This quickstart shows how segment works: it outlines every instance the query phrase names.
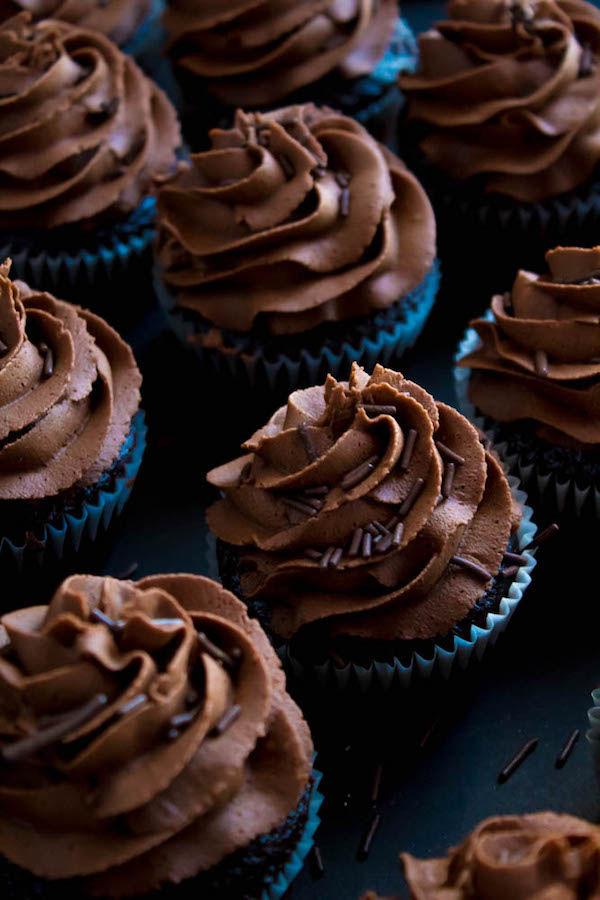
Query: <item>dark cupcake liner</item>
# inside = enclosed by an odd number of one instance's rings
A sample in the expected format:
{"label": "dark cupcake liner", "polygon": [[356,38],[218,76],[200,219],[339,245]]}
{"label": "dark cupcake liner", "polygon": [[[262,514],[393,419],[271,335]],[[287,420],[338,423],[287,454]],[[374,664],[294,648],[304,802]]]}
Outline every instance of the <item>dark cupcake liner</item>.
{"label": "dark cupcake liner", "polygon": [[193,349],[215,379],[233,379],[238,386],[244,385],[253,390],[266,390],[284,399],[295,389],[323,382],[327,374],[346,379],[354,361],[371,370],[377,362],[386,365],[396,360],[415,343],[424,327],[435,300],[440,278],[440,266],[436,259],[431,270],[417,287],[386,310],[372,313],[369,317],[336,323],[328,323],[310,332],[279,339],[264,335],[265,344],[260,346],[261,335],[256,332],[245,336],[226,332],[227,352],[204,347],[192,340],[201,327],[206,332],[211,325],[189,317],[175,306],[175,299],[167,290],[157,269],[155,273],[155,289],[161,303],[167,312],[173,329],[182,342]]}
{"label": "dark cupcake liner", "polygon": [[[311,102],[330,107],[358,120],[383,142],[395,140],[396,118],[399,107],[399,94],[396,84],[399,71],[410,72],[415,70],[418,58],[418,46],[412,30],[405,20],[398,17],[387,50],[372,72],[351,81],[336,73],[332,73],[261,110]],[[230,128],[235,110],[207,94],[199,79],[181,69],[173,62],[169,70],[158,71],[158,81],[176,105],[181,117],[184,134],[194,150],[203,148],[206,144],[208,132],[213,127]]]}
{"label": "dark cupcake liner", "polygon": [[[514,540],[514,548],[527,559],[527,563],[519,567],[514,579],[508,582],[499,574],[488,592],[490,611],[482,615],[483,624],[478,624],[469,616],[462,631],[464,636],[455,633],[426,642],[397,642],[406,645],[400,655],[393,652],[386,654],[386,659],[375,658],[376,648],[380,642],[366,642],[359,662],[347,657],[336,662],[330,657],[321,662],[305,658],[306,654],[299,655],[293,641],[283,641],[270,635],[286,671],[301,682],[309,681],[325,688],[387,691],[398,686],[406,690],[418,680],[430,679],[437,674],[446,680],[458,669],[464,670],[481,659],[489,648],[493,647],[506,628],[526,589],[531,582],[531,575],[537,561],[530,551],[521,549],[529,544],[538,529],[532,518],[532,509],[526,504],[527,494],[520,489],[518,479],[507,475],[512,494],[522,511],[522,522]],[[217,543],[217,548],[212,555],[217,557],[219,574],[224,586],[246,603],[234,562],[228,555],[229,545]],[[268,609],[263,610],[257,605],[249,605],[250,614],[258,617],[268,633]],[[366,664],[363,657],[371,646],[374,650],[374,657]],[[426,651],[420,644],[428,644]]]}
{"label": "dark cupcake liner", "polygon": [[[140,896],[140,900],[183,900],[193,895],[218,900],[272,900],[279,900],[301,869],[313,843],[315,833],[320,824],[319,811],[323,798],[318,789],[322,774],[315,769],[297,806],[283,823],[268,834],[259,836],[247,845],[234,852],[211,870],[175,885],[168,885],[158,891]],[[53,881],[40,879],[0,856],[0,883],[3,900],[80,900],[86,895],[80,888],[78,879]]]}
{"label": "dark cupcake liner", "polygon": [[[461,412],[486,434],[508,471],[519,478],[536,506],[548,519],[575,518],[600,518],[600,452],[572,450],[553,446],[535,436],[532,423],[523,422],[505,423],[495,422],[475,408],[468,397],[468,384],[471,370],[456,367],[454,373],[458,405]],[[479,338],[474,329],[468,329],[455,356],[457,360],[471,352],[478,346]],[[492,321],[493,315],[489,309],[484,317]]]}
{"label": "dark cupcake liner", "polygon": [[9,257],[12,261],[11,278],[24,280],[36,289],[45,290],[60,298],[79,303],[99,314],[119,330],[130,327],[154,302],[149,274],[151,270],[151,249],[156,233],[154,224],[156,205],[154,197],[147,197],[133,213],[124,221],[89,232],[81,231],[75,225],[37,232],[0,231],[0,262]]}
{"label": "dark cupcake liner", "polygon": [[129,497],[139,470],[146,445],[147,430],[143,411],[139,410],[132,420],[131,429],[116,462],[111,468],[110,477],[101,479],[99,485],[88,488],[75,504],[53,509],[48,521],[35,521],[29,531],[20,540],[14,536],[0,536],[0,568],[5,571],[21,573],[32,567],[37,570],[62,560],[67,553],[78,553],[84,540],[94,542],[101,532],[108,530],[114,518],[120,514]]}

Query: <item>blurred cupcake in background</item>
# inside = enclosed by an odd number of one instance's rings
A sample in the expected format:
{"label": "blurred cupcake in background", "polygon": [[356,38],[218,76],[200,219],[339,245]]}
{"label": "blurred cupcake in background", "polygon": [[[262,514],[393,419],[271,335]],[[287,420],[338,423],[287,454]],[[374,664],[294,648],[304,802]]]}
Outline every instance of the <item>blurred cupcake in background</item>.
{"label": "blurred cupcake in background", "polygon": [[[89,312],[9,279],[10,260],[0,266],[0,562],[3,573],[36,571],[79,552],[84,537],[88,543],[108,527],[129,496],[142,459],[146,431],[143,415],[139,410],[141,377],[130,349],[103,320]],[[3,603],[19,603],[19,595],[3,592]]]}
{"label": "blurred cupcake in background", "polygon": [[109,898],[187,894],[219,900],[236,897],[278,900],[299,870],[312,844],[320,801],[312,766],[313,747],[307,723],[288,694],[279,662],[257,622],[250,621],[242,604],[213,581],[192,575],[156,575],[135,583],[77,574],[60,585],[48,605],[23,608],[3,617],[0,665],[0,873],[4,900],[91,896]]}
{"label": "blurred cupcake in background", "polygon": [[510,293],[494,296],[487,316],[474,320],[459,350],[457,377],[463,410],[485,430],[511,470],[519,475],[530,495],[553,517],[559,512],[598,516],[600,504],[600,246],[590,249],[557,247],[546,254],[548,271],[541,275],[519,270]]}
{"label": "blurred cupcake in background", "polygon": [[150,194],[154,177],[173,169],[180,136],[175,110],[160,89],[141,72],[137,65],[102,34],[59,21],[30,22],[26,13],[5,22],[0,28],[1,93],[0,106],[0,258],[12,257],[14,275],[70,299],[80,299],[83,291],[86,303],[120,324],[143,301],[153,236],[155,201]]}
{"label": "blurred cupcake in background", "polygon": [[391,137],[399,100],[395,83],[398,71],[415,68],[417,47],[411,30],[399,16],[397,0],[291,0],[237,0],[224,4],[216,0],[199,4],[193,0],[168,0],[164,23],[169,36],[168,49],[190,113],[183,117],[193,149],[199,149],[209,127],[230,122],[235,109],[271,109],[279,106],[312,101],[331,106],[345,114],[355,116],[383,140],[382,128]]}
{"label": "blurred cupcake in background", "polygon": [[217,375],[234,375],[236,388],[265,386],[264,397],[272,408],[274,399],[284,400],[292,389],[324,379],[327,373],[347,373],[354,360],[369,366],[398,358],[418,337],[432,307],[440,278],[435,253],[435,220],[431,206],[418,181],[394,155],[375,141],[357,121],[310,104],[264,114],[238,112],[231,130],[211,132],[212,150],[196,155],[163,185],[158,197],[157,290],[171,313],[172,324]]}
{"label": "blurred cupcake in background", "polygon": [[496,457],[483,449],[476,430],[462,415],[398,373],[377,365],[371,376],[355,365],[347,383],[329,377],[325,384],[294,392],[263,428],[243,444],[244,455],[209,472],[207,478],[223,495],[207,512],[207,523],[217,538],[222,582],[244,599],[253,614],[261,619],[290,669],[305,678],[312,675],[343,687],[356,679],[362,687],[408,685],[414,676],[446,675],[480,657],[505,628],[529,581],[535,561],[526,548],[536,532],[523,493],[506,477]]}
{"label": "blurred cupcake in background", "polygon": [[546,248],[559,244],[595,244],[600,223],[600,10],[583,0],[516,0],[451,0],[447,8],[448,18],[420,36],[420,63],[417,72],[400,77],[400,87],[406,99],[406,114],[400,126],[400,150],[420,176],[430,194],[438,219],[441,251],[448,255],[453,277],[464,297],[470,288],[464,272],[477,292],[484,288],[507,290],[517,264],[530,268],[540,268]]}

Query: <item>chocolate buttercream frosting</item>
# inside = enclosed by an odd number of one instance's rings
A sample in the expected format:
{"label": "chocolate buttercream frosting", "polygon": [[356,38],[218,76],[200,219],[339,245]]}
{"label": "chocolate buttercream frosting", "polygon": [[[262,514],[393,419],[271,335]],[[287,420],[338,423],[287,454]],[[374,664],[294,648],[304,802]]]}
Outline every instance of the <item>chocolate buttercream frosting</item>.
{"label": "chocolate buttercream frosting", "polygon": [[549,272],[542,275],[519,271],[510,294],[494,296],[491,303],[492,319],[476,319],[470,323],[480,336],[480,346],[459,361],[458,365],[472,370],[469,382],[469,398],[481,412],[503,422],[526,420],[534,424],[537,436],[554,444],[582,449],[594,449],[600,444],[600,247],[589,249],[557,247],[546,254]]}
{"label": "chocolate buttercream frosting", "polygon": [[208,525],[219,538],[239,548],[239,570],[244,598],[268,604],[272,630],[288,639],[302,628],[318,624],[332,635],[349,635],[383,640],[426,639],[442,635],[459,622],[485,593],[499,569],[510,538],[520,519],[501,465],[482,447],[476,430],[464,417],[397,373],[377,365],[371,377],[355,364],[347,384],[328,377],[325,385],[297,391],[244,446],[247,454],[209,473],[208,480],[224,494],[207,512]]}
{"label": "chocolate buttercream frosting", "polygon": [[333,71],[351,79],[370,72],[384,53],[393,31],[398,9],[396,0],[234,0],[225,4],[217,0],[199,4],[193,0],[169,0],[164,18],[166,28],[170,35],[170,52],[180,67],[204,81],[208,90],[225,104],[255,108],[275,104],[299,89],[311,84]]}
{"label": "chocolate buttercream frosting", "polygon": [[24,11],[29,12],[35,21],[50,18],[60,20],[75,25],[100,31],[116,43],[123,44],[131,37],[144,20],[151,8],[151,0],[76,0],[0,0],[0,21],[4,21]]}
{"label": "chocolate buttercream frosting", "polygon": [[309,780],[313,750],[308,727],[287,692],[281,667],[258,623],[249,619],[241,602],[211,580],[193,575],[157,575],[135,583],[78,574],[63,582],[49,604],[13,611],[2,618],[0,665],[0,852],[18,865],[45,879],[80,878],[83,893],[114,898],[144,893],[191,878],[283,822],[294,809]]}
{"label": "chocolate buttercream frosting", "polygon": [[406,853],[400,854],[413,900],[504,900],[509,897],[519,900],[574,900],[584,897],[594,900],[600,897],[600,828],[570,815],[560,815],[553,812],[542,812],[528,815],[492,817],[481,823],[459,847],[451,849],[446,857],[441,859],[419,860]]}
{"label": "chocolate buttercream frosting", "polygon": [[3,229],[42,229],[77,223],[79,227],[93,227],[101,221],[119,220],[136,208],[151,189],[153,177],[168,171],[175,162],[175,150],[181,141],[175,111],[162,91],[124,54],[101,33],[50,19],[33,25],[25,12],[0,25],[0,218]]}
{"label": "chocolate buttercream frosting", "polygon": [[12,282],[9,277],[10,260],[0,266],[0,500],[36,500],[54,496],[67,489],[93,485],[115,460],[130,430],[132,418],[139,406],[141,377],[130,348],[104,320],[85,310],[60,300],[47,293],[34,291],[22,282]]}
{"label": "chocolate buttercream frosting", "polygon": [[359,317],[387,307],[416,287],[430,270],[435,256],[435,220],[429,201],[417,180],[392,153],[373,139],[363,127],[350,118],[307,104],[264,114],[237,112],[232,130],[211,132],[212,149],[197,155],[162,187],[158,199],[159,238],[157,251],[164,278],[179,307],[191,310],[220,329],[248,332],[259,319],[273,335],[305,331],[327,321]]}
{"label": "chocolate buttercream frosting", "polygon": [[400,86],[408,101],[408,116],[422,126],[421,147],[428,160],[458,181],[477,178],[487,191],[501,193],[527,203],[572,190],[593,175],[600,157],[600,11],[593,5],[582,0],[450,0],[447,19],[420,36],[420,68],[414,75],[400,76]]}

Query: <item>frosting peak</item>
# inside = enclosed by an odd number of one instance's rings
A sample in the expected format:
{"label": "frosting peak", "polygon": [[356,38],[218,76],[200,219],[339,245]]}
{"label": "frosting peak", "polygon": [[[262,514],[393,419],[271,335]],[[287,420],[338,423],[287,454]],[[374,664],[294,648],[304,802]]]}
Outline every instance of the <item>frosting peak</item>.
{"label": "frosting peak", "polygon": [[219,538],[238,547],[242,586],[246,599],[266,601],[271,611],[270,627],[287,639],[303,627],[319,623],[333,634],[367,636],[384,640],[426,638],[445,633],[465,616],[483,594],[500,567],[515,522],[509,486],[495,457],[485,453],[474,428],[456,411],[436,401],[425,391],[396,372],[377,366],[370,377],[355,364],[348,383],[341,383],[329,376],[325,385],[296,392],[243,447],[249,453],[209,473],[208,480],[225,494],[209,509],[206,521]]}
{"label": "frosting peak", "polygon": [[451,850],[445,859],[417,860],[409,854],[401,854],[407,880],[415,900],[503,900],[508,896],[518,900],[575,900],[580,897],[596,898],[600,896],[600,829],[572,816],[545,812],[528,815],[496,817],[483,821],[460,846]]}
{"label": "frosting peak", "polygon": [[222,101],[232,106],[258,107],[272,105],[335,70],[350,79],[371,71],[385,51],[398,13],[397,0],[251,0],[203,3],[200,7],[195,0],[169,0],[164,18],[165,25],[171,37],[170,51],[179,66],[206,81],[210,91]]}
{"label": "frosting peak", "polygon": [[95,483],[117,457],[130,429],[131,420],[139,405],[141,377],[130,349],[102,319],[78,307],[56,299],[50,294],[34,291],[22,282],[12,282],[9,277],[10,260],[0,266],[0,500],[33,500],[53,496],[76,485],[84,487]]}
{"label": "frosting peak", "polygon": [[[281,823],[296,804],[309,778],[312,748],[305,724],[287,694],[276,658],[259,626],[249,620],[238,600],[204,577],[177,575],[151,577],[135,583],[90,576],[73,576],[62,584],[49,605],[19,610],[2,618],[0,665],[0,752],[5,757],[0,772],[0,851],[19,865],[49,879],[82,877],[85,893],[116,897],[158,889],[162,883],[177,882],[213,866],[231,852]],[[263,742],[271,747],[268,770],[258,749]],[[277,796],[265,786],[274,779],[278,785]]]}
{"label": "frosting peak", "polygon": [[365,315],[393,303],[420,283],[433,264],[435,252],[435,222],[431,206],[421,186],[398,159],[373,139],[356,121],[310,104],[264,114],[237,112],[232,130],[211,132],[212,149],[197,155],[162,187],[158,200],[158,254],[167,284],[176,295],[176,302],[219,328],[245,332],[260,318],[272,334],[305,331],[325,321]]}
{"label": "frosting peak", "polygon": [[468,390],[472,401],[483,413],[501,421],[529,420],[535,423],[538,436],[553,443],[585,449],[600,445],[600,247],[588,249],[559,247],[545,254],[550,271],[542,276],[520,270],[509,294],[493,297],[491,305],[492,319],[476,319],[471,323],[481,339],[480,346],[458,362],[460,366],[472,369]]}
{"label": "frosting peak", "polygon": [[508,0],[450,0],[447,19],[420,37],[420,68],[416,74],[400,77],[400,85],[408,100],[408,115],[422,126],[421,148],[433,163],[458,180],[478,178],[486,190],[504,194],[528,203],[571,190],[586,181],[593,173],[600,158],[600,11],[585,0],[537,0],[513,3]]}
{"label": "frosting peak", "polygon": [[118,219],[135,209],[148,192],[154,177],[170,169],[180,138],[175,112],[164,94],[133,62],[102,34],[60,21],[45,20],[32,25],[27,14],[21,14],[0,25],[0,217],[3,228],[50,228],[73,223],[95,224],[101,219]]}

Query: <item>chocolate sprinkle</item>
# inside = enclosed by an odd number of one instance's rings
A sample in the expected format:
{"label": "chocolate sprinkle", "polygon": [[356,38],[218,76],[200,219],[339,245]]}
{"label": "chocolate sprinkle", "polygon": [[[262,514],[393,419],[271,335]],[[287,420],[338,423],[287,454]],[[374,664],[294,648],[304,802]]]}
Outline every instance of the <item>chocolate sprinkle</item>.
{"label": "chocolate sprinkle", "polygon": [[408,469],[412,458],[417,438],[417,431],[414,429],[410,429],[407,436],[399,462],[399,467],[401,471]]}
{"label": "chocolate sprinkle", "polygon": [[372,555],[372,537],[369,532],[365,531],[363,535],[362,544],[362,555],[365,559]]}
{"label": "chocolate sprinkle", "polygon": [[281,168],[285,175],[288,179],[294,177],[294,168],[288,157],[283,154],[279,154],[277,157],[277,160]]}
{"label": "chocolate sprinkle", "polygon": [[350,207],[350,193],[347,187],[342,190],[340,195],[339,206],[338,212],[340,217],[346,217],[349,215]]}
{"label": "chocolate sprinkle", "polygon": [[213,733],[217,736],[222,736],[237,719],[241,713],[241,706],[237,704],[229,709],[213,729]]}
{"label": "chocolate sprinkle", "polygon": [[343,171],[335,173],[335,179],[340,187],[345,188],[350,184],[351,178],[348,172]]}
{"label": "chocolate sprinkle", "polygon": [[545,351],[539,349],[535,351],[534,359],[534,363],[536,374],[541,377],[547,377],[548,373],[548,359]]}
{"label": "chocolate sprinkle", "polygon": [[435,441],[435,444],[441,456],[445,459],[455,464],[460,465],[465,463],[465,458],[449,448],[446,445],[439,441]]}
{"label": "chocolate sprinkle", "polygon": [[455,463],[449,462],[444,466],[444,471],[441,489],[441,494],[444,499],[448,499],[452,491],[455,473]]}
{"label": "chocolate sprinkle", "polygon": [[167,741],[172,742],[178,739],[180,735],[180,731],[176,728],[169,728],[166,733],[165,737]]}
{"label": "chocolate sprinkle", "polygon": [[415,480],[415,481],[410,489],[408,494],[398,511],[401,518],[405,518],[410,511],[422,490],[424,485],[424,479],[420,477]]}
{"label": "chocolate sprinkle", "polygon": [[7,762],[13,762],[18,761],[61,741],[70,732],[80,727],[96,716],[98,712],[106,706],[108,699],[105,694],[97,694],[81,707],[66,714],[59,721],[45,729],[40,730],[36,733],[16,741],[0,750],[0,758]]}
{"label": "chocolate sprinkle", "polygon": [[524,555],[514,553],[510,551],[506,551],[504,555],[504,559],[509,561],[509,562],[517,564],[518,566],[527,565],[528,561]]}
{"label": "chocolate sprinkle", "polygon": [[119,717],[125,716],[147,702],[148,698],[146,694],[140,693],[127,702],[116,712]]}
{"label": "chocolate sprinkle", "polygon": [[576,728],[570,734],[558,755],[555,762],[555,767],[558,769],[562,769],[566,763],[572,752],[580,736],[580,729]]}
{"label": "chocolate sprinkle", "polygon": [[117,634],[121,632],[124,626],[122,622],[117,622],[115,621],[105,613],[97,607],[90,612],[90,619],[109,628],[112,632]]}
{"label": "chocolate sprinkle", "polygon": [[334,545],[330,545],[324,553],[320,561],[319,566],[322,568],[327,568],[329,565],[333,555],[336,549]]}
{"label": "chocolate sprinkle", "polygon": [[349,557],[355,557],[358,555],[361,545],[363,537],[363,529],[359,527],[355,529],[353,534],[348,554]]}
{"label": "chocolate sprinkle", "polygon": [[306,548],[304,551],[305,555],[309,558],[317,561],[320,560],[322,556],[322,552],[316,549],[312,548]]}
{"label": "chocolate sprinkle", "polygon": [[304,488],[302,491],[302,493],[308,496],[313,496],[318,497],[327,495],[330,489],[324,485],[323,486],[319,486]]}
{"label": "chocolate sprinkle", "polygon": [[379,813],[375,813],[372,818],[359,847],[358,856],[359,860],[365,860],[369,854],[373,839],[381,820],[381,817]]}
{"label": "chocolate sprinkle", "polygon": [[209,655],[216,661],[220,662],[228,668],[235,668],[235,659],[229,654],[225,652],[218,647],[208,638],[204,632],[198,630],[197,634],[197,638],[201,651]]}
{"label": "chocolate sprinkle", "polygon": [[383,770],[383,766],[382,762],[377,762],[374,772],[370,798],[372,803],[377,803],[380,793]]}
{"label": "chocolate sprinkle", "polygon": [[43,374],[45,378],[49,377],[53,374],[54,364],[54,357],[53,352],[51,348],[47,348],[44,359],[43,370]]}
{"label": "chocolate sprinkle", "polygon": [[342,480],[341,485],[342,489],[347,490],[352,488],[365,479],[375,467],[375,466],[378,461],[378,457],[374,455],[346,474]]}
{"label": "chocolate sprinkle", "polygon": [[510,567],[503,568],[501,572],[502,575],[507,578],[514,578],[517,574],[519,570],[519,566],[508,566]]}
{"label": "chocolate sprinkle", "polygon": [[281,499],[284,504],[293,509],[306,515],[313,517],[317,516],[317,510],[303,501],[283,496]]}
{"label": "chocolate sprinkle", "polygon": [[340,562],[343,554],[343,548],[339,547],[335,549],[335,550],[331,557],[330,561],[330,565],[335,568],[339,567]]}
{"label": "chocolate sprinkle", "polygon": [[451,562],[471,572],[485,581],[493,580],[493,576],[482,566],[463,557],[455,555],[451,558]]}
{"label": "chocolate sprinkle", "polygon": [[395,527],[392,542],[393,546],[399,546],[401,542],[403,533],[404,525],[401,521]]}
{"label": "chocolate sprinkle", "polygon": [[390,415],[394,416],[396,413],[396,406],[391,405],[365,404],[361,404],[356,408],[363,409],[367,415]]}
{"label": "chocolate sprinkle", "polygon": [[381,554],[386,553],[392,545],[393,541],[393,535],[389,533],[386,535],[381,537],[376,543],[376,553]]}
{"label": "chocolate sprinkle", "polygon": [[538,738],[533,738],[525,743],[505,767],[500,771],[498,778],[498,783],[502,784],[506,782],[526,759],[530,755],[534,752],[538,744]]}
{"label": "chocolate sprinkle", "polygon": [[318,457],[313,446],[308,433],[306,422],[303,422],[298,428],[297,430],[305,452],[309,462],[310,463],[314,462]]}
{"label": "chocolate sprinkle", "polygon": [[180,729],[192,723],[198,714],[198,709],[196,709],[174,715],[171,719],[169,725],[174,728]]}
{"label": "chocolate sprinkle", "polygon": [[321,854],[319,847],[315,844],[312,848],[310,854],[312,870],[313,870],[313,877],[319,878],[323,876],[325,872],[325,870]]}
{"label": "chocolate sprinkle", "polygon": [[558,532],[559,528],[558,524],[553,523],[536,535],[522,550],[524,551],[536,548],[544,543]]}

